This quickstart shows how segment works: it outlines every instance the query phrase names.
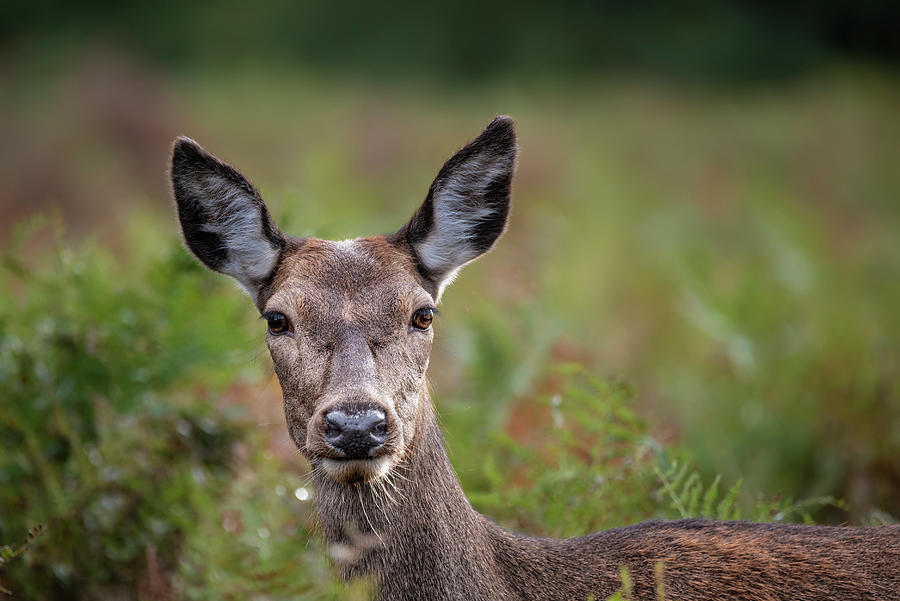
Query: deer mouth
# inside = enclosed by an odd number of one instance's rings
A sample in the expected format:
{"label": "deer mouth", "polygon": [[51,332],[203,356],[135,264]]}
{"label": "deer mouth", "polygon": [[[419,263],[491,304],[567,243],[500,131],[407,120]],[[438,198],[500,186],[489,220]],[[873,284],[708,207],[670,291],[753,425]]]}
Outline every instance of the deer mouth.
{"label": "deer mouth", "polygon": [[340,458],[340,459],[325,457],[320,458],[318,462],[326,475],[339,483],[346,483],[375,482],[386,476],[392,466],[392,460],[390,456],[383,455],[375,458]]}

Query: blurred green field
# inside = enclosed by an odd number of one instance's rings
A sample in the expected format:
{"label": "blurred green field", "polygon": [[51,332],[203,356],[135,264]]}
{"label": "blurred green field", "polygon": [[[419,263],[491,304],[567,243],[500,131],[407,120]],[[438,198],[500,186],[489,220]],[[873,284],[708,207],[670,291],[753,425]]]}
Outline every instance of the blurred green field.
{"label": "blurred green field", "polygon": [[[347,599],[335,584],[307,502],[297,500],[306,468],[287,440],[261,328],[251,304],[233,285],[195,266],[180,245],[166,190],[165,162],[171,138],[186,133],[251,177],[286,232],[341,239],[399,228],[415,209],[444,159],[500,112],[516,116],[521,149],[510,229],[494,252],[467,268],[443,298],[430,374],[453,463],[474,505],[504,525],[539,534],[569,535],[657,516],[674,517],[684,513],[867,524],[900,515],[900,112],[900,79],[882,72],[847,67],[775,87],[688,88],[644,80],[608,79],[590,85],[514,84],[457,89],[330,80],[286,70],[161,74],[126,60],[88,60],[32,78],[3,94],[1,123],[18,142],[4,149],[1,240],[7,249],[0,274],[0,386],[11,401],[0,406],[0,439],[8,450],[0,461],[0,544],[15,544],[38,522],[49,528],[0,580],[30,598]],[[715,510],[699,501],[719,475],[718,504],[732,484],[743,482],[738,500]],[[22,226],[35,213],[57,215],[41,226]]]}

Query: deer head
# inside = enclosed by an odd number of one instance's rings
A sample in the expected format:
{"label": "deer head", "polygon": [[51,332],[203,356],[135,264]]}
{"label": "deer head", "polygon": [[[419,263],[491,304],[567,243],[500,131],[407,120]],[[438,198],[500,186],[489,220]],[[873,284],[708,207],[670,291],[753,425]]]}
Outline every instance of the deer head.
{"label": "deer head", "polygon": [[506,227],[516,152],[513,120],[499,116],[475,139],[444,164],[412,219],[395,233],[336,242],[313,238],[296,239],[279,232],[257,190],[244,176],[185,137],[174,143],[171,167],[172,188],[186,246],[206,267],[234,277],[250,295],[268,326],[267,343],[283,392],[286,420],[292,439],[312,464],[338,483],[378,481],[404,460],[421,429],[426,373],[433,339],[432,321],[443,290],[462,266],[489,250]]}

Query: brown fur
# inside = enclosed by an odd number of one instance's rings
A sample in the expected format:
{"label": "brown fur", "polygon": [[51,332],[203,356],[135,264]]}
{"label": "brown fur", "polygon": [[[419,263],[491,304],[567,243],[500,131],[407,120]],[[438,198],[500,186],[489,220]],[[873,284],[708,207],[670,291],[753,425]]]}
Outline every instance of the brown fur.
{"label": "brown fur", "polygon": [[[263,315],[283,315],[291,325],[289,331],[266,336],[283,392],[286,420],[292,439],[313,465],[317,508],[323,532],[344,577],[375,577],[379,600],[408,601],[423,599],[476,600],[562,600],[605,599],[621,587],[620,568],[624,565],[633,577],[633,599],[656,599],[660,564],[666,598],[673,600],[900,600],[900,526],[845,528],[696,520],[652,521],[566,540],[525,537],[504,530],[471,508],[449,463],[425,379],[433,332],[415,327],[411,315],[436,303],[441,290],[461,265],[489,249],[506,226],[516,143],[511,120],[499,117],[475,140],[446,163],[413,220],[394,234],[342,242],[284,237],[270,221],[259,195],[247,180],[188,140],[176,143],[173,160],[173,188],[187,245],[204,264],[242,278]],[[332,408],[375,407],[386,415],[387,439],[365,459],[347,459],[325,439],[323,417]],[[256,239],[229,238],[226,223],[260,224]],[[278,263],[267,277],[246,277],[247,267],[260,265],[277,250]],[[215,186],[196,186],[196,171],[216,174]]]}

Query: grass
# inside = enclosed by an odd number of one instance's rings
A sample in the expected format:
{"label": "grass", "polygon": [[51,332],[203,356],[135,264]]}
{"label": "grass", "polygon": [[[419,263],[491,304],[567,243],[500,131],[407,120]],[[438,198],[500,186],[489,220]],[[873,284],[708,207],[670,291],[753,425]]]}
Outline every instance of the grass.
{"label": "grass", "polygon": [[[0,318],[0,385],[9,401],[0,408],[0,434],[7,449],[0,466],[0,542],[14,546],[38,523],[47,531],[2,571],[2,585],[29,598],[102,598],[127,585],[137,598],[347,598],[333,577],[307,501],[297,500],[306,467],[285,442],[278,400],[253,307],[233,286],[199,269],[179,247],[161,170],[169,138],[186,132],[252,177],[287,232],[339,238],[397,229],[421,200],[441,161],[499,112],[516,115],[522,150],[511,227],[494,253],[466,269],[444,298],[430,374],[453,463],[474,505],[509,527],[560,537],[660,516],[704,515],[775,520],[874,522],[900,513],[900,400],[897,396],[900,288],[900,204],[898,82],[890,76],[848,71],[777,89],[699,90],[621,81],[569,90],[543,86],[483,88],[475,94],[314,80],[291,73],[205,74],[188,80],[142,73],[134,67],[84,65],[81,74],[35,81],[3,100],[5,112],[30,132],[14,170],[2,175],[30,206],[58,211],[67,225],[61,236],[40,228],[4,256]],[[102,110],[78,81],[121,95]],[[42,178],[25,179],[33,156],[40,157]]]}

